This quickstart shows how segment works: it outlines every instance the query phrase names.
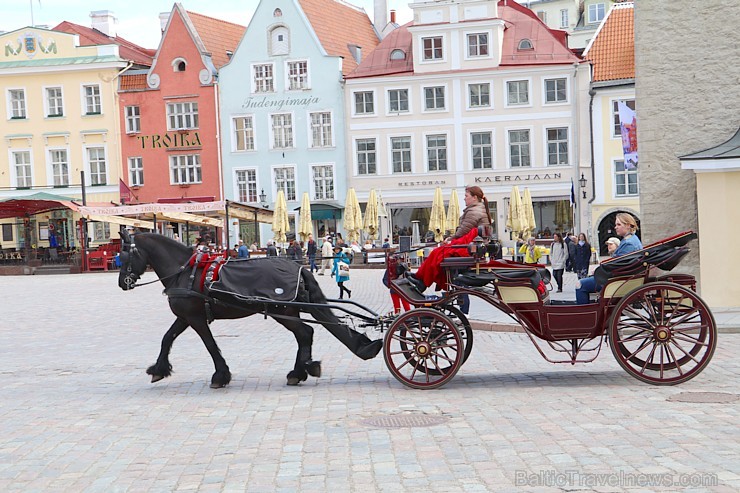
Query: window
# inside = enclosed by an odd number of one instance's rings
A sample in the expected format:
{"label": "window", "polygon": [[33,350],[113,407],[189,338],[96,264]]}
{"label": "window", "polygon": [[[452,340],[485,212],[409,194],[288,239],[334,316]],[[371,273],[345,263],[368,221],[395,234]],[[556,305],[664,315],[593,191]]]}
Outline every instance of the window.
{"label": "window", "polygon": [[427,165],[429,171],[447,171],[447,147],[446,142],[447,136],[443,134],[439,135],[430,135],[426,136],[427,152]]}
{"label": "window", "polygon": [[560,29],[564,29],[569,27],[569,11],[566,9],[561,9],[560,12]]}
{"label": "window", "polygon": [[489,52],[488,41],[488,34],[484,33],[477,33],[475,34],[468,34],[467,37],[468,53],[468,57],[475,57],[488,56]]}
{"label": "window", "polygon": [[235,181],[237,189],[237,201],[245,203],[254,203],[258,201],[257,187],[256,174],[256,170],[252,169],[248,169],[244,170],[235,170]]}
{"label": "window", "polygon": [[308,88],[308,61],[297,61],[295,62],[288,62],[288,86],[289,90],[300,90]]}
{"label": "window", "polygon": [[200,158],[200,154],[190,154],[188,155],[178,155],[170,156],[169,160],[171,175],[171,184],[190,184],[202,182],[202,172]]}
{"label": "window", "polygon": [[98,242],[105,242],[110,240],[110,224],[106,222],[94,222],[93,225],[93,241]]}
{"label": "window", "polygon": [[13,155],[13,161],[15,169],[15,175],[16,181],[15,186],[18,188],[29,188],[32,186],[31,165],[30,151],[17,151],[12,153]]}
{"label": "window", "polygon": [[623,159],[615,162],[615,174],[616,196],[633,196],[638,195],[638,179],[637,168],[629,169],[625,168]]}
{"label": "window", "polygon": [[194,102],[185,102],[181,103],[167,103],[168,130],[193,129],[198,128],[199,124],[198,117],[198,103]]}
{"label": "window", "polygon": [[392,137],[391,141],[392,161],[393,173],[411,173],[411,137]]}
{"label": "window", "polygon": [[144,182],[143,157],[132,157],[128,159],[129,183],[133,186],[143,186]]}
{"label": "window", "polygon": [[560,103],[567,102],[567,82],[565,78],[560,78],[556,79],[545,79],[545,103]]}
{"label": "window", "polygon": [[471,134],[471,139],[472,159],[473,169],[493,169],[492,153],[493,149],[492,140],[492,132],[475,132]]}
{"label": "window", "polygon": [[286,55],[290,52],[289,33],[287,27],[283,26],[277,26],[270,33],[270,54],[273,56]]}
{"label": "window", "polygon": [[56,187],[64,187],[69,186],[69,165],[67,151],[63,149],[50,150],[50,157],[53,180],[53,185]]}
{"label": "window", "polygon": [[369,139],[359,139],[356,141],[358,173],[360,175],[374,175],[377,171],[376,165],[377,161],[376,146],[376,139],[371,138]]}
{"label": "window", "polygon": [[334,187],[333,166],[329,165],[316,165],[312,167],[314,195],[313,200],[330,200],[335,198]]}
{"label": "window", "polygon": [[400,49],[395,49],[391,51],[390,56],[390,60],[405,60],[406,56],[406,55],[404,51]]}
{"label": "window", "polygon": [[262,64],[254,66],[254,93],[265,93],[274,92],[273,75],[273,64]]}
{"label": "window", "polygon": [[525,129],[519,130],[511,130],[508,132],[509,138],[510,167],[531,167],[530,136],[530,131]]}
{"label": "window", "polygon": [[445,100],[444,87],[429,87],[424,89],[425,95],[425,110],[441,110],[445,108]]}
{"label": "window", "polygon": [[529,103],[529,82],[526,80],[522,80],[518,81],[507,81],[507,101],[508,105],[525,105]]}
{"label": "window", "polygon": [[101,103],[100,85],[83,85],[84,101],[84,114],[89,115],[94,115],[101,114],[102,110]]}
{"label": "window", "polygon": [[469,107],[473,108],[490,107],[490,83],[482,83],[478,84],[469,84]]}
{"label": "window", "polygon": [[547,12],[545,11],[538,11],[536,15],[542,22],[546,24],[547,22]]}
{"label": "window", "polygon": [[273,144],[273,148],[277,149],[286,148],[293,148],[292,114],[288,113],[278,114],[271,115],[272,122]]}
{"label": "window", "polygon": [[389,112],[393,113],[396,112],[408,112],[409,110],[408,89],[399,89],[395,90],[388,90]]}
{"label": "window", "polygon": [[106,161],[105,154],[105,149],[101,147],[93,147],[87,149],[87,154],[90,172],[90,178],[92,186],[102,185],[106,185],[107,183]]}
{"label": "window", "polygon": [[245,116],[243,117],[237,117],[233,118],[234,140],[234,151],[250,151],[255,149],[254,144],[254,139],[253,116]]}
{"label": "window", "polygon": [[532,43],[530,39],[525,38],[519,41],[517,49],[520,50],[533,50],[534,48]]}
{"label": "window", "polygon": [[63,116],[63,100],[62,91],[61,87],[56,87],[52,88],[46,88],[46,92],[47,114],[48,117],[58,117]]}
{"label": "window", "polygon": [[141,131],[140,114],[140,106],[126,106],[125,109],[126,129],[126,133],[138,133]]}
{"label": "window", "polygon": [[636,107],[634,99],[628,99],[628,100],[614,100],[612,103],[612,117],[613,123],[612,132],[612,137],[621,138],[621,123],[618,110],[618,105],[619,101],[621,101],[625,103],[627,107],[628,107],[634,111]]}
{"label": "window", "polygon": [[292,167],[284,167],[282,168],[275,168],[274,171],[276,190],[283,190],[285,195],[286,201],[296,201],[295,169]]}
{"label": "window", "polygon": [[9,95],[10,119],[25,119],[27,116],[26,112],[25,91],[24,89],[9,89]]}
{"label": "window", "polygon": [[599,22],[604,18],[605,14],[605,4],[600,3],[598,4],[592,4],[588,6],[588,23],[595,23]]}
{"label": "window", "polygon": [[549,128],[547,132],[548,165],[551,166],[568,164],[568,128]]}
{"label": "window", "polygon": [[367,92],[358,92],[354,93],[355,101],[355,114],[359,115],[362,114],[374,114],[374,109],[373,92]]}
{"label": "window", "polygon": [[332,124],[331,112],[320,112],[318,113],[311,113],[312,147],[333,147]]}
{"label": "window", "polygon": [[428,37],[426,38],[422,38],[423,54],[423,60],[428,61],[443,60],[442,37]]}
{"label": "window", "polygon": [[7,242],[12,242],[13,240],[13,232],[12,228],[13,224],[3,224],[2,227],[2,241]]}

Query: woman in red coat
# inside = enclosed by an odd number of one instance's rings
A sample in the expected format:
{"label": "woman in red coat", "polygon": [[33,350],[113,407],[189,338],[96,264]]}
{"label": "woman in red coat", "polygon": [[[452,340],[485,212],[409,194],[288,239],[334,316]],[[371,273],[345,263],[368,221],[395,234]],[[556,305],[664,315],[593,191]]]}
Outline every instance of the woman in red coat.
{"label": "woman in red coat", "polygon": [[417,291],[422,292],[435,281],[439,290],[447,289],[446,276],[440,265],[444,258],[456,256],[469,256],[466,248],[451,248],[455,245],[469,244],[477,234],[478,226],[490,226],[492,223],[489,210],[488,202],[481,188],[477,186],[471,186],[466,188],[464,200],[466,206],[460,218],[459,225],[453,236],[446,240],[444,245],[433,250],[429,256],[422,264],[415,274],[408,273],[407,278]]}

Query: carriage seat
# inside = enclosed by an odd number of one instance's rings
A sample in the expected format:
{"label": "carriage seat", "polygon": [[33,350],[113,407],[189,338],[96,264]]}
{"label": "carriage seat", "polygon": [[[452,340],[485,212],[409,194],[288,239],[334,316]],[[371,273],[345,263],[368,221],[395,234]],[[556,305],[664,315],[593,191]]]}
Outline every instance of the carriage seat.
{"label": "carriage seat", "polygon": [[480,287],[496,281],[516,281],[529,280],[531,287],[536,289],[542,281],[546,284],[550,282],[550,272],[545,268],[496,268],[498,269],[483,270],[476,272],[470,270],[459,274],[453,279],[453,283],[458,285],[472,287]]}

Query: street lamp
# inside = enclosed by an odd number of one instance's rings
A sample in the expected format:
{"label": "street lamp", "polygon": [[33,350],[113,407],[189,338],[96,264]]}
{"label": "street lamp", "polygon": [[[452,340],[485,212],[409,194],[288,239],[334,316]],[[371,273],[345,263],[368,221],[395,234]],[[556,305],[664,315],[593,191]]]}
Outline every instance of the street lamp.
{"label": "street lamp", "polygon": [[587,199],[587,193],[585,189],[586,188],[587,180],[582,172],[581,177],[578,181],[579,181],[580,188],[582,189],[583,199]]}
{"label": "street lamp", "polygon": [[[253,210],[254,216],[254,226],[256,242],[257,246],[261,246],[260,238],[260,234],[258,222],[257,218],[258,212],[256,208]],[[267,208],[268,204],[267,201],[267,197],[263,189],[261,189],[261,193],[259,195],[259,200],[263,208]]]}

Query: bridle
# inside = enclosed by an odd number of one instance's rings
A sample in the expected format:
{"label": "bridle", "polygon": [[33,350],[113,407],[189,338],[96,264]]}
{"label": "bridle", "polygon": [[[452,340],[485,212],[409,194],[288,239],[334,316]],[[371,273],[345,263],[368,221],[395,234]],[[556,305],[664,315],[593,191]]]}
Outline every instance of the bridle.
{"label": "bridle", "polygon": [[[127,290],[133,290],[134,288],[151,284],[170,278],[181,273],[185,268],[187,264],[180,267],[180,269],[166,276],[158,278],[154,280],[142,283],[137,283],[141,276],[141,275],[133,271],[132,262],[132,257],[137,256],[146,264],[146,260],[136,247],[135,242],[133,240],[129,243],[123,243],[122,252],[127,254],[124,258],[123,254],[122,257],[121,271],[125,272],[123,280]],[[122,260],[125,258],[125,262]]]}

